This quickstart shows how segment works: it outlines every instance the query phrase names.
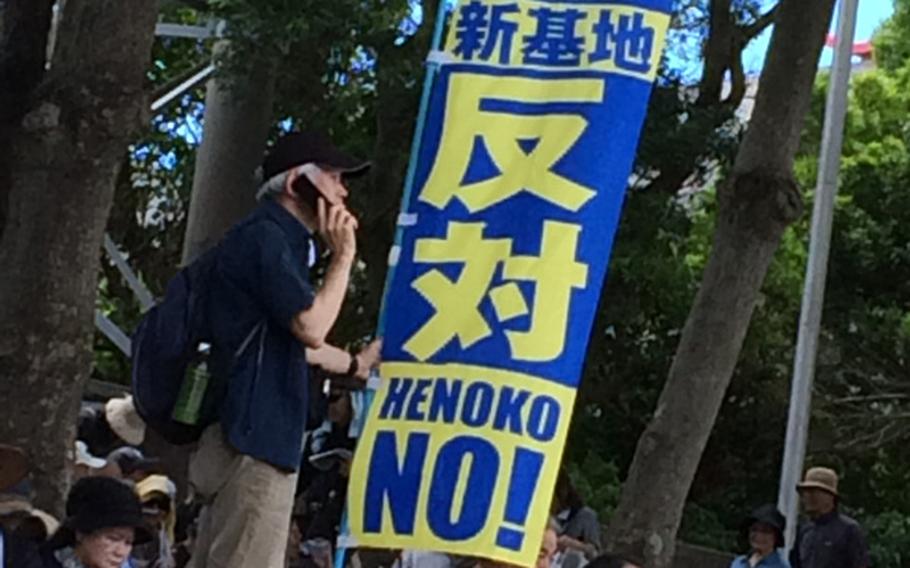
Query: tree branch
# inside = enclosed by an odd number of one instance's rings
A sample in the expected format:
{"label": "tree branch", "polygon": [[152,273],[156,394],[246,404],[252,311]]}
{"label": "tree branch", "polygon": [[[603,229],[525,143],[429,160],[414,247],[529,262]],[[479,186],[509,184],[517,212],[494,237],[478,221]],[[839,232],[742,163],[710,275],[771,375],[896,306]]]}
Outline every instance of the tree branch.
{"label": "tree branch", "polygon": [[747,89],[745,72],[742,62],[741,50],[739,53],[731,54],[731,91],[729,95],[722,103],[728,105],[732,108],[738,108],[744,99]]}
{"label": "tree branch", "polygon": [[778,5],[776,5],[751,24],[742,28],[742,34],[746,44],[747,43],[759,35],[775,21],[778,9]]}
{"label": "tree branch", "polygon": [[699,86],[698,106],[710,106],[720,101],[725,73],[731,67],[731,53],[733,49],[733,40],[734,24],[731,12],[731,0],[711,0],[710,7],[710,21],[708,37],[704,52],[705,61],[702,79]]}
{"label": "tree branch", "polygon": [[906,400],[910,400],[910,395],[894,393],[890,393],[888,394],[881,394],[845,397],[837,399],[831,401],[832,404],[845,404],[866,403],[883,401]]}

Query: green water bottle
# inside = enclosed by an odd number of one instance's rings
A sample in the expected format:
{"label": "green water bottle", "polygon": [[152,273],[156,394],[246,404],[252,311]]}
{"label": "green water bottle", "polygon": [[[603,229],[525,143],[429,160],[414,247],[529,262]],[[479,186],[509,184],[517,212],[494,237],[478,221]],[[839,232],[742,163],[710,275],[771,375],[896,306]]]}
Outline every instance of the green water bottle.
{"label": "green water bottle", "polygon": [[210,375],[207,366],[207,361],[211,346],[207,343],[200,343],[198,351],[198,355],[194,363],[189,366],[172,413],[173,420],[188,425],[198,425],[203,400],[209,383]]}

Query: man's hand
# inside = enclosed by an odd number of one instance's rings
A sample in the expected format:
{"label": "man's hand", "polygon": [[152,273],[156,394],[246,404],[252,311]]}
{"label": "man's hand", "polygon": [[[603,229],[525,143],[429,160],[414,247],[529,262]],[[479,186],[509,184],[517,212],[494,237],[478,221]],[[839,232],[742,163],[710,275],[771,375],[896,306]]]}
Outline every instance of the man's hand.
{"label": "man's hand", "polygon": [[[306,358],[308,363],[319,367],[327,372],[342,375],[350,369],[352,356],[347,351],[328,344],[325,344],[318,349],[306,349]],[[372,342],[356,355],[358,369],[354,376],[359,379],[365,380],[369,377],[370,371],[379,364],[382,343],[380,338]]]}
{"label": "man's hand", "polygon": [[357,354],[358,362],[358,371],[355,377],[365,380],[368,378],[371,371],[378,366],[381,361],[382,338],[373,340],[373,341]]}
{"label": "man's hand", "polygon": [[356,241],[355,232],[358,226],[357,219],[342,205],[328,206],[324,198],[320,198],[317,205],[318,225],[318,231],[328,247],[335,256],[347,260],[353,260],[356,253]]}

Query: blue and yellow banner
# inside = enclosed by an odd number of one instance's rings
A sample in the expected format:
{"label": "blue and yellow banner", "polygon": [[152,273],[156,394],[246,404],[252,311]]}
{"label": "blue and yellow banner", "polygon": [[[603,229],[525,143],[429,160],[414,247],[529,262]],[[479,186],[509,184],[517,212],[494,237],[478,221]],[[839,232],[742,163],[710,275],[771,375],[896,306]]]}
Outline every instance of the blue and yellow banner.
{"label": "blue and yellow banner", "polygon": [[629,0],[625,2],[525,0],[463,0],[455,7],[442,66],[433,88],[417,164],[415,190],[406,206],[405,227],[387,298],[382,380],[355,457],[348,502],[351,532],[358,546],[431,550],[492,558],[524,567],[535,563],[545,527],[592,325],[651,88],[658,69],[669,20],[669,0]]}

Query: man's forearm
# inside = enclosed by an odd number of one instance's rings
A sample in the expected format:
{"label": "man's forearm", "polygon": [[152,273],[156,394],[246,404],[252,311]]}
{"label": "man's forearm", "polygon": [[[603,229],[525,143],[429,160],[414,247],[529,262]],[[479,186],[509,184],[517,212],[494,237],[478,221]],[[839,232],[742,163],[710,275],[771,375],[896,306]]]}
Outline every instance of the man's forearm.
{"label": "man's forearm", "polygon": [[363,351],[355,355],[325,342],[320,348],[307,348],[306,353],[307,363],[318,367],[329,373],[341,375],[347,375],[351,369],[353,360],[356,359],[356,370],[352,376],[361,380],[366,380],[376,363],[372,358]]}
{"label": "man's forearm", "polygon": [[340,374],[346,373],[350,368],[352,356],[346,351],[325,342],[320,348],[307,348],[306,353],[307,363],[318,367],[329,373]]}
{"label": "man's forearm", "polygon": [[317,294],[311,307],[297,316],[292,324],[292,331],[307,347],[318,348],[323,345],[326,337],[338,318],[348,286],[353,257],[340,256],[333,258],[328,268],[323,286]]}

